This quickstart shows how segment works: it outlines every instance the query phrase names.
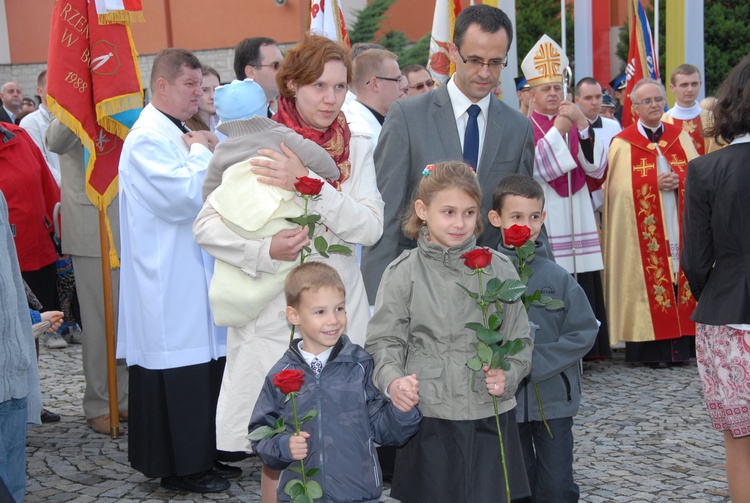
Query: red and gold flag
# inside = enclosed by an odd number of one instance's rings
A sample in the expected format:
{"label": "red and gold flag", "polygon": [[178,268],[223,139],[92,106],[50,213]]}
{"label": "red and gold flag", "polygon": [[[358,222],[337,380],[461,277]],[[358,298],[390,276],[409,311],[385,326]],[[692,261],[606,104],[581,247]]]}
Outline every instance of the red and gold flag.
{"label": "red and gold flag", "polygon": [[[48,108],[77,135],[83,145],[86,168],[87,196],[96,207],[105,210],[118,193],[118,164],[123,140],[143,107],[143,94],[137,57],[129,27],[125,24],[100,24],[96,3],[85,0],[59,0],[54,6],[51,27],[47,80]],[[111,255],[113,267],[118,262],[111,245]]]}

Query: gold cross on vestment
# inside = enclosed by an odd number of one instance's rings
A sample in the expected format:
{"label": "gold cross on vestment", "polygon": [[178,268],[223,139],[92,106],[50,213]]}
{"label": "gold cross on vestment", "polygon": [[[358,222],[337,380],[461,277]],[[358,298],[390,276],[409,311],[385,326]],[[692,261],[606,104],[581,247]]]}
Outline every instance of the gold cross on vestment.
{"label": "gold cross on vestment", "polygon": [[649,169],[652,169],[656,166],[652,163],[647,163],[645,158],[641,158],[641,164],[637,166],[634,166],[633,169],[640,172],[640,176],[642,177],[646,176],[646,174]]}
{"label": "gold cross on vestment", "polygon": [[681,170],[682,170],[685,165],[687,164],[686,161],[678,159],[676,154],[672,154],[671,156],[672,158],[670,162],[671,166],[675,167],[675,166]]}

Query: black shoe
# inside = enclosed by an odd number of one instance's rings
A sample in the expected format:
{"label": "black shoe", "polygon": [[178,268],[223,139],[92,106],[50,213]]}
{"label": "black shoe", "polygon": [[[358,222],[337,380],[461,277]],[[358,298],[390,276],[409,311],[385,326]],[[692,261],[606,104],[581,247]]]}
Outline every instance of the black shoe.
{"label": "black shoe", "polygon": [[43,407],[41,414],[41,423],[51,423],[60,421],[61,417],[60,415],[52,412],[44,408]]}
{"label": "black shoe", "polygon": [[653,362],[651,363],[647,363],[647,366],[653,369],[666,369],[670,368],[670,364],[666,362]]}
{"label": "black shoe", "polygon": [[164,488],[174,490],[201,493],[214,493],[228,490],[231,485],[229,481],[215,474],[211,471],[181,477],[171,476],[162,478],[160,484]]}
{"label": "black shoe", "polygon": [[218,461],[214,461],[214,467],[211,473],[226,479],[231,479],[240,477],[242,474],[242,470],[241,468],[225,464]]}

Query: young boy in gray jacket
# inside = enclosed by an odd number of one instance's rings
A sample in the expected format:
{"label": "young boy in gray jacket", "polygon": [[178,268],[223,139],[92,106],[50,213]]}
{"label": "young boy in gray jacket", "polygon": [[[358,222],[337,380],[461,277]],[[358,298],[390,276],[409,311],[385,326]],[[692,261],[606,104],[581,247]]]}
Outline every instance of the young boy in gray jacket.
{"label": "young boy in gray jacket", "polygon": [[[533,178],[521,175],[511,175],[500,181],[493,192],[493,210],[487,215],[492,225],[505,231],[514,225],[530,227],[530,240],[535,241],[535,255],[526,265],[533,270],[527,285],[527,295],[540,289],[541,295],[564,301],[564,309],[548,310],[542,306],[530,305],[528,313],[529,321],[539,326],[535,336],[531,372],[518,387],[516,415],[527,474],[535,503],[551,502],[562,503],[578,502],[579,489],[573,478],[573,418],[577,413],[581,398],[579,361],[593,345],[598,331],[598,323],[583,290],[567,270],[550,260],[545,245],[537,240],[545,218],[543,189]],[[515,249],[506,245],[504,241],[498,244],[498,250],[508,256],[517,267],[518,259]],[[549,433],[543,422],[545,418],[550,428]],[[543,419],[539,401],[545,414]]]}
{"label": "young boy in gray jacket", "polygon": [[300,479],[300,474],[286,468],[297,461],[304,460],[306,473],[315,468],[321,470],[310,478],[321,485],[323,495],[319,502],[378,502],[382,492],[382,476],[374,444],[401,446],[416,433],[422,416],[417,406],[402,411],[383,397],[372,381],[373,359],[362,347],[351,342],[346,335],[345,289],[341,278],[333,268],[321,262],[308,262],[297,267],[286,277],[287,319],[297,328],[302,340],[295,339],[284,355],[268,374],[252,415],[249,431],[265,426],[272,427],[281,416],[287,425],[293,425],[295,406],[282,391],[285,385],[275,381],[274,377],[282,371],[297,370],[305,374],[295,399],[299,419],[315,408],[318,415],[302,425],[300,434],[289,431],[251,442],[253,449],[270,469],[281,470],[277,492],[280,501],[291,501],[284,489],[291,479]]}

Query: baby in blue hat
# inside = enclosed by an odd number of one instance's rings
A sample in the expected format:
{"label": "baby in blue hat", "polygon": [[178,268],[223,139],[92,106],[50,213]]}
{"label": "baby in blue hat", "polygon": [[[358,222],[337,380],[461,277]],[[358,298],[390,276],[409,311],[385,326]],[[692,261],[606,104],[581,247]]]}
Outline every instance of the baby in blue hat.
{"label": "baby in blue hat", "polygon": [[[267,103],[265,94],[260,85],[250,79],[216,87],[214,101],[220,122],[216,131],[226,137],[216,147],[208,167],[202,188],[204,204],[200,214],[218,213],[224,224],[237,234],[247,239],[260,239],[273,236],[282,230],[297,226],[285,219],[301,216],[304,210],[294,192],[258,181],[258,176],[251,171],[251,159],[259,157],[257,153],[260,148],[269,148],[280,152],[281,141],[296,154],[305,166],[324,179],[335,180],[340,177],[340,171],[331,156],[323,148],[287,127],[266,117]],[[209,296],[215,323],[220,326],[242,327],[256,318],[265,305],[283,291],[286,274],[296,263],[281,261],[276,273],[251,277],[235,266],[216,260],[209,292]]]}

